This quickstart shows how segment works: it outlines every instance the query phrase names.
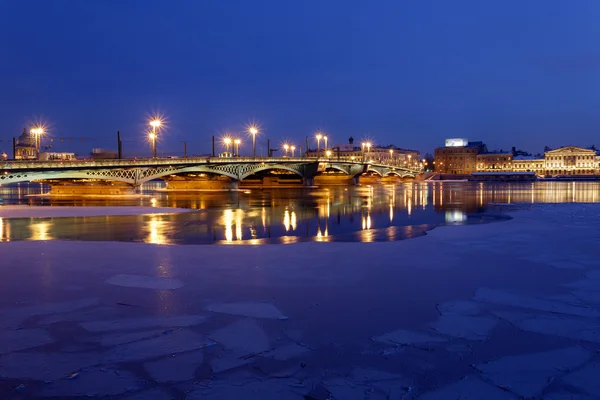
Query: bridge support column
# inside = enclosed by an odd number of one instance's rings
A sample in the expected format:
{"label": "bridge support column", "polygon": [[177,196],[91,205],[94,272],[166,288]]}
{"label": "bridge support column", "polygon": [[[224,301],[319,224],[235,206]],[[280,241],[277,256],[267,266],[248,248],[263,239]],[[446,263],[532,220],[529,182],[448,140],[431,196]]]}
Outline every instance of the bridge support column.
{"label": "bridge support column", "polygon": [[356,175],[352,177],[352,184],[355,185],[359,185],[360,183],[360,175]]}
{"label": "bridge support column", "polygon": [[313,186],[315,185],[315,181],[314,177],[305,177],[303,180],[303,185],[306,186]]}

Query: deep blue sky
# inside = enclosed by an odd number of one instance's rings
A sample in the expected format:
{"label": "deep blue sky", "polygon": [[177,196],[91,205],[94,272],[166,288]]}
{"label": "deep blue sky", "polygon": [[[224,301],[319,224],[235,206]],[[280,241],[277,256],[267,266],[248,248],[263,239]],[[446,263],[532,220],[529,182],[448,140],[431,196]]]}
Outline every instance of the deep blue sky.
{"label": "deep blue sky", "polygon": [[[210,152],[210,137],[228,131],[240,131],[252,119],[262,124],[261,138],[277,143],[286,138],[300,144],[319,127],[327,131],[335,143],[370,137],[377,143],[430,151],[451,136],[485,141],[490,148],[506,149],[513,145],[536,153],[546,146],[600,144],[600,23],[600,0],[374,0],[176,0],[4,0],[0,4],[0,150],[10,151],[8,143],[30,120],[43,119],[56,137],[96,138],[76,148],[82,152],[92,147],[117,147],[108,142],[121,130],[128,153],[148,151],[143,143],[147,116],[155,110],[167,116],[169,123],[159,146],[162,150],[182,151],[182,141],[187,140],[189,154]],[[54,148],[67,150],[75,145],[64,143]]]}

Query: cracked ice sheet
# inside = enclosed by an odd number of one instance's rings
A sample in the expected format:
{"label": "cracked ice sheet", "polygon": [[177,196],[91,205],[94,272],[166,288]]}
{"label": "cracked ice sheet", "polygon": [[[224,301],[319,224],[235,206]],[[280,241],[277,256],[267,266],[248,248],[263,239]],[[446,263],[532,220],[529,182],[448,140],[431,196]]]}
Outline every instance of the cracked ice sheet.
{"label": "cracked ice sheet", "polygon": [[495,384],[523,397],[533,397],[537,395],[551,382],[553,378],[577,367],[586,362],[592,356],[589,352],[576,346],[557,350],[506,357],[493,361],[475,366],[486,378]]}
{"label": "cracked ice sheet", "polygon": [[584,394],[564,392],[559,392],[561,393],[554,393],[548,394],[544,396],[543,400],[597,400],[597,398],[595,398],[588,396]]}
{"label": "cracked ice sheet", "polygon": [[203,362],[204,360],[204,352],[202,350],[184,354],[177,354],[173,356],[153,362],[145,363],[144,367],[150,376],[156,381],[161,383],[170,382],[179,382],[193,379],[196,371]]}
{"label": "cracked ice sheet", "polygon": [[146,386],[144,382],[128,371],[122,371],[114,369],[96,368],[82,371],[76,376],[55,381],[44,385],[41,394],[45,397],[90,396],[113,396],[140,389]]}
{"label": "cracked ice sheet", "polygon": [[213,343],[201,335],[185,330],[177,330],[171,331],[155,338],[140,341],[121,345],[115,347],[106,352],[102,359],[102,363],[116,363],[134,361],[139,361],[179,353],[201,349]]}
{"label": "cracked ice sheet", "polygon": [[24,329],[9,331],[4,331],[0,332],[0,354],[3,354],[32,348],[55,342],[44,329]]}
{"label": "cracked ice sheet", "polygon": [[149,389],[124,397],[123,400],[171,400],[173,399],[172,395],[160,389]]}
{"label": "cracked ice sheet", "polygon": [[98,343],[105,347],[119,345],[133,342],[154,337],[170,332],[167,330],[153,330],[149,331],[110,334],[99,337],[96,337],[90,340]]}
{"label": "cracked ice sheet", "polygon": [[438,336],[434,336],[418,332],[401,329],[395,331],[383,334],[372,338],[372,340],[381,343],[395,345],[404,345],[419,344],[441,342],[446,342],[447,339]]}
{"label": "cracked ice sheet", "polygon": [[183,315],[181,316],[159,317],[147,317],[122,319],[103,321],[86,322],[79,324],[86,330],[92,332],[100,332],[118,330],[130,330],[151,328],[160,327],[187,327],[200,324],[205,321],[208,317],[203,315]]}
{"label": "cracked ice sheet", "polygon": [[270,349],[268,339],[262,328],[253,319],[243,319],[232,324],[224,328],[218,330],[209,335],[212,339],[221,344],[227,349],[243,355],[252,354],[256,354],[264,352]]}
{"label": "cracked ice sheet", "polygon": [[287,319],[275,306],[269,303],[253,302],[243,302],[239,303],[228,303],[212,304],[205,307],[205,310],[220,313],[258,318],[273,319]]}
{"label": "cracked ice sheet", "polygon": [[304,393],[308,392],[308,388],[299,386],[295,380],[291,379],[271,379],[273,380],[258,381],[241,384],[233,382],[229,382],[226,384],[220,384],[210,388],[202,388],[194,390],[187,396],[186,400],[210,400],[233,399],[256,400],[301,400],[305,399]]}
{"label": "cracked ice sheet", "polygon": [[95,298],[84,298],[81,299],[70,301],[40,304],[13,308],[0,311],[0,328],[16,328],[22,322],[28,318],[35,316],[52,314],[67,313],[99,304],[99,299]]}
{"label": "cracked ice sheet", "polygon": [[482,306],[480,303],[476,303],[471,301],[466,301],[458,300],[456,301],[451,301],[439,304],[437,308],[441,315],[447,315],[475,316],[481,314],[482,310],[481,311]]}
{"label": "cracked ice sheet", "polygon": [[92,353],[14,353],[0,356],[0,377],[4,378],[23,379],[30,379],[44,381],[51,381],[65,377],[83,368],[92,366],[100,363],[100,355]]}
{"label": "cracked ice sheet", "polygon": [[600,322],[594,318],[582,318],[552,315],[542,315],[531,318],[515,315],[513,318],[513,323],[523,330],[538,333],[565,337],[573,339],[600,343]]}
{"label": "cracked ice sheet", "polygon": [[284,345],[277,348],[262,355],[266,357],[272,358],[276,360],[283,361],[293,358],[297,357],[311,350],[306,347],[299,345],[295,343]]}
{"label": "cracked ice sheet", "polygon": [[165,278],[148,276],[134,275],[127,275],[121,274],[112,277],[106,280],[106,283],[113,285],[125,287],[140,288],[163,290],[171,290],[178,289],[184,286],[183,282],[177,279],[171,278]]}
{"label": "cracked ice sheet", "polygon": [[563,381],[572,386],[576,387],[582,391],[594,396],[594,398],[600,398],[600,383],[599,379],[600,375],[600,363],[596,362],[587,365],[583,368],[577,371],[571,373],[563,377]]}
{"label": "cracked ice sheet", "polygon": [[492,318],[454,315],[443,315],[430,325],[435,331],[441,334],[465,339],[470,340],[485,340],[498,321]]}
{"label": "cracked ice sheet", "polygon": [[468,377],[436,390],[429,392],[417,397],[418,400],[517,400],[517,397],[497,387],[484,382],[478,378],[473,376]]}
{"label": "cracked ice sheet", "polygon": [[551,312],[588,317],[600,317],[600,312],[588,308],[565,304],[563,303],[519,295],[514,293],[498,290],[486,288],[479,288],[476,292],[474,299],[478,301],[496,304],[506,305],[515,307],[532,309]]}

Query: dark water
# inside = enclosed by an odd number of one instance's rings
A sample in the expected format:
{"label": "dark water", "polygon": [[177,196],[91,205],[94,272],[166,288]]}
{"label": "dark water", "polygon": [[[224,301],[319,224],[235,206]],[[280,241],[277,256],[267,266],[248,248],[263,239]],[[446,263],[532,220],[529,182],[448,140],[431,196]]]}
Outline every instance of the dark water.
{"label": "dark water", "polygon": [[444,224],[467,224],[499,221],[506,218],[501,207],[494,207],[495,203],[521,204],[599,201],[600,184],[596,182],[477,183],[462,182],[424,182],[389,185],[330,187],[315,189],[254,189],[244,192],[167,193],[154,191],[162,186],[158,183],[151,183],[142,188],[142,195],[136,198],[54,198],[31,196],[49,190],[38,184],[23,184],[11,187],[0,187],[0,204],[24,204],[48,206],[74,205],[79,206],[146,206],[190,208],[196,211],[182,214],[102,217],[0,219],[0,239],[4,241],[27,240],[53,240],[130,241],[163,244],[254,243],[291,243],[299,241],[355,241],[366,242],[399,240],[423,235],[425,231]]}

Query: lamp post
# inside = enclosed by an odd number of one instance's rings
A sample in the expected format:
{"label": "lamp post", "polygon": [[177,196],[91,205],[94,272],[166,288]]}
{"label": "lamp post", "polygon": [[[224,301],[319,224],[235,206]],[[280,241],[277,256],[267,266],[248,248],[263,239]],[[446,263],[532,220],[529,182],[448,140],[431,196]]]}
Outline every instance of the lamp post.
{"label": "lamp post", "polygon": [[153,130],[151,135],[149,135],[152,142],[152,148],[153,158],[157,157],[156,147],[157,135],[157,129],[161,126],[162,122],[157,118],[155,118],[150,121],[150,126],[151,126]]}
{"label": "lamp post", "polygon": [[293,144],[292,146],[290,146],[292,157],[293,159],[294,157],[294,153],[296,148]]}
{"label": "lamp post", "polygon": [[229,137],[225,137],[223,140],[223,142],[225,145],[226,149],[226,153],[229,153],[229,146],[231,145],[232,141],[233,140]]}
{"label": "lamp post", "polygon": [[241,143],[241,140],[239,138],[234,140],[235,148],[235,153],[239,158],[240,154],[239,151],[239,147]]}
{"label": "lamp post", "polygon": [[288,144],[285,144],[283,145],[285,157],[289,156],[288,155],[288,152],[289,148],[290,148]]}
{"label": "lamp post", "polygon": [[391,149],[389,150],[390,156],[390,164],[393,164],[393,149]]}
{"label": "lamp post", "polygon": [[327,150],[326,153],[327,158],[331,158],[330,157],[332,153],[330,150]]}
{"label": "lamp post", "polygon": [[39,159],[40,151],[39,152],[40,146],[40,138],[44,133],[44,129],[45,128],[37,126],[39,127],[35,127],[30,130],[30,134],[33,136],[34,140],[36,154],[36,158]]}
{"label": "lamp post", "polygon": [[323,137],[323,135],[319,132],[317,132],[316,137],[315,135],[317,142],[317,157],[319,156],[320,150],[320,142]]}
{"label": "lamp post", "polygon": [[259,132],[257,127],[255,126],[251,126],[248,128],[248,132],[252,135],[253,145],[253,157],[256,157],[256,136],[258,133]]}
{"label": "lamp post", "polygon": [[325,149],[326,151],[328,148],[328,136],[325,135],[323,136]]}
{"label": "lamp post", "polygon": [[156,133],[154,132],[150,132],[147,134],[151,144],[152,156],[154,158],[156,158]]}

